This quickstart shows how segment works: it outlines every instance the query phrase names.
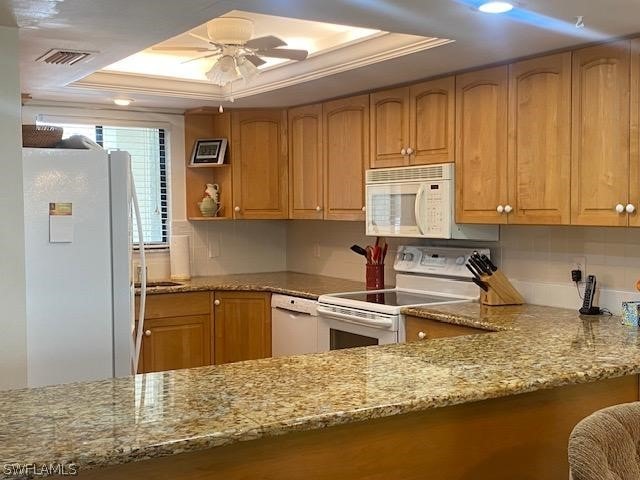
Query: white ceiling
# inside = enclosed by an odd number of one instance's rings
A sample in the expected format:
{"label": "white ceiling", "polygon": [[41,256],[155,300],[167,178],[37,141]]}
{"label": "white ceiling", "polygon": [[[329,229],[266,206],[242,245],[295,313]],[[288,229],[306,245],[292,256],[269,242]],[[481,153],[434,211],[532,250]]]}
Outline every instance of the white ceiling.
{"label": "white ceiling", "polygon": [[[636,0],[535,0],[521,1],[513,14],[495,16],[479,13],[469,5],[473,0],[218,0],[0,0],[0,24],[21,26],[21,72],[24,91],[31,92],[36,99],[108,103],[118,92],[76,90],[63,86],[130,55],[196,27],[210,19],[235,9],[260,13],[342,24],[429,37],[451,38],[454,43],[326,77],[237,100],[237,106],[276,106],[306,103],[375,88],[406,82],[481,65],[640,31],[637,21],[640,16],[640,2]],[[49,66],[35,63],[34,59],[53,47],[83,49],[100,52],[90,62],[72,67]],[[149,94],[135,94],[136,105],[187,108],[218,102]],[[573,25],[576,15],[583,15],[587,28],[578,30]]]}

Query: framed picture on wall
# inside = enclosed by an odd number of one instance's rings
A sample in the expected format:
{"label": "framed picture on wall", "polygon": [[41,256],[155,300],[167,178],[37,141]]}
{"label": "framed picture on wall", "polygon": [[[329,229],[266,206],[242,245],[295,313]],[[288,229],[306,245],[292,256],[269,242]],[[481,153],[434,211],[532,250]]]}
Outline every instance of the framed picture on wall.
{"label": "framed picture on wall", "polygon": [[196,140],[191,158],[190,166],[195,167],[200,167],[215,165],[220,165],[224,163],[225,156],[227,145],[227,138],[220,138],[218,139],[202,139]]}

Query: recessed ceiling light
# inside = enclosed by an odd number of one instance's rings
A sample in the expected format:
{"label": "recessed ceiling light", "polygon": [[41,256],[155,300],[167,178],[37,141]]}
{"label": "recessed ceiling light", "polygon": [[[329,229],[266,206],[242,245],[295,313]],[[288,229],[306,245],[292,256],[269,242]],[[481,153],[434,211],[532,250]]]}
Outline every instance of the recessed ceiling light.
{"label": "recessed ceiling light", "polygon": [[478,10],[485,13],[491,13],[496,14],[505,13],[513,9],[513,4],[503,1],[491,1],[482,3],[478,6]]}
{"label": "recessed ceiling light", "polygon": [[114,104],[115,104],[119,106],[128,106],[135,100],[124,98],[117,98],[113,100]]}

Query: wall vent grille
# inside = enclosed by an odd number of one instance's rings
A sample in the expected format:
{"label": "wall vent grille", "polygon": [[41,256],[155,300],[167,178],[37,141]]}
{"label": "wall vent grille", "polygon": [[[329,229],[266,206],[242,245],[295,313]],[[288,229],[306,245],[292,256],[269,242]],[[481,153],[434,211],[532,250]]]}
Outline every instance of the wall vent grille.
{"label": "wall vent grille", "polygon": [[66,65],[70,66],[85,60],[93,54],[92,52],[81,51],[65,49],[51,49],[43,55],[35,60],[37,62],[56,65]]}

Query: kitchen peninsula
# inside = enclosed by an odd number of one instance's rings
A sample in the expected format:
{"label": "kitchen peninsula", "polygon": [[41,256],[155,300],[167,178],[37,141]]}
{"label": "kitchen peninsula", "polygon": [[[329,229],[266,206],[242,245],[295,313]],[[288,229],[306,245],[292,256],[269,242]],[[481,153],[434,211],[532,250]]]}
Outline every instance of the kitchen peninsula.
{"label": "kitchen peninsula", "polygon": [[150,374],[118,379],[3,392],[0,396],[2,442],[1,463],[76,463],[82,478],[273,478],[385,478],[424,478],[425,472],[438,472],[438,479],[469,478],[566,478],[566,439],[575,422],[602,406],[637,400],[640,351],[638,329],[621,326],[619,317],[580,317],[571,310],[533,306],[490,308],[473,304],[407,309],[407,315],[486,330],[490,333],[392,345],[351,349],[296,357],[274,358]]}

